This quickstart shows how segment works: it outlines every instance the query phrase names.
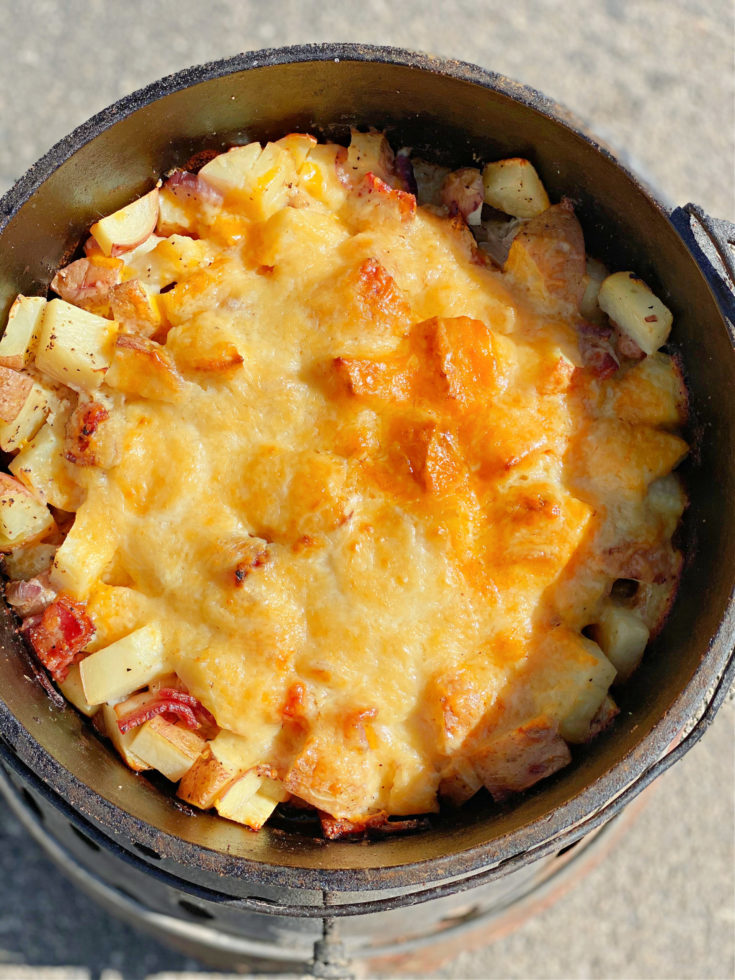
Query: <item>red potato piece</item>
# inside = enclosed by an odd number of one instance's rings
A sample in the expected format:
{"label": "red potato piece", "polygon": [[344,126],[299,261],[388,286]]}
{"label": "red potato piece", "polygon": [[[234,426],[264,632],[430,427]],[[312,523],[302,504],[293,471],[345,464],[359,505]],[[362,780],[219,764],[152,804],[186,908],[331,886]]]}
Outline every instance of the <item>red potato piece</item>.
{"label": "red potato piece", "polygon": [[568,746],[558,733],[556,725],[547,718],[538,717],[515,729],[504,733],[490,740],[487,745],[473,752],[470,758],[473,767],[495,800],[502,800],[512,793],[523,791],[568,764],[572,760]]}
{"label": "red potato piece", "polygon": [[17,417],[26,401],[33,385],[33,381],[31,377],[9,368],[0,366],[0,420],[8,423],[13,421]]}
{"label": "red potato piece", "polygon": [[66,679],[70,666],[84,658],[84,648],[94,636],[95,630],[93,623],[86,613],[86,604],[74,601],[69,596],[62,594],[45,609],[39,621],[34,621],[28,630],[29,640],[41,662],[48,670],[55,681],[62,682]]}
{"label": "red potato piece", "polygon": [[467,221],[471,223],[479,224],[480,212],[484,198],[484,189],[481,171],[475,168],[462,168],[448,174],[442,185],[440,194],[442,203],[449,209],[450,215],[459,214]]}
{"label": "red potato piece", "polygon": [[109,258],[93,252],[91,257],[76,260],[57,272],[51,283],[51,289],[67,302],[98,315],[110,315],[110,292],[120,281],[123,262],[115,258]]}
{"label": "red potato piece", "polygon": [[27,617],[41,614],[56,599],[56,591],[50,587],[49,573],[46,572],[36,577],[25,581],[13,581],[6,584],[5,593],[7,601],[13,608],[17,615],[24,619]]}
{"label": "red potato piece", "polygon": [[535,300],[546,306],[561,303],[568,304],[578,309],[585,292],[586,278],[586,259],[583,233],[570,201],[565,198],[562,202],[547,209],[524,224],[512,243],[504,269],[525,285]]}

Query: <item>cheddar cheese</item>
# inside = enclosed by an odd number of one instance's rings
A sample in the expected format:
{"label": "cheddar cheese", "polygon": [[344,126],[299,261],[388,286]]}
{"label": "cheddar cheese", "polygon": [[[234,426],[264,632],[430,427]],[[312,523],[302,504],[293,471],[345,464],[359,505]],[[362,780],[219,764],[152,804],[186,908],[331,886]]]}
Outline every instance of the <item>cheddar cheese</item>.
{"label": "cheddar cheese", "polygon": [[[637,348],[635,328],[579,313],[589,279],[582,230],[569,201],[550,205],[540,181],[532,209],[481,221],[483,180],[467,167],[456,180],[392,150],[381,133],[354,133],[349,149],[295,133],[273,143],[234,147],[194,173],[177,170],[143,200],[94,226],[83,256],[58,273],[38,321],[0,378],[16,416],[35,384],[47,393],[3,480],[0,545],[8,554],[8,599],[22,617],[32,644],[59,683],[80,661],[78,700],[89,714],[99,704],[117,747],[134,768],[155,767],[180,784],[182,797],[257,829],[289,795],[321,812],[330,837],[437,810],[442,799],[460,804],[484,786],[496,800],[525,789],[570,761],[570,745],[590,739],[616,715],[610,685],[631,673],[673,599],[682,561],[671,540],[687,499],[673,470],[685,455],[686,393],[677,364],[666,352]],[[496,168],[506,182],[535,170],[516,159]],[[524,188],[504,186],[502,201],[521,201]],[[615,307],[616,276],[603,291]]]}

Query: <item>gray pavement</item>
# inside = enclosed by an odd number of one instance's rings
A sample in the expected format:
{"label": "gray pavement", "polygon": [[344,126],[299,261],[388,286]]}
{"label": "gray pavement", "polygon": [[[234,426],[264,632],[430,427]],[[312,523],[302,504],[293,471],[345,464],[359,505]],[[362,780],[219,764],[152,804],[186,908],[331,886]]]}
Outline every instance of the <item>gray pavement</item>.
{"label": "gray pavement", "polygon": [[[714,215],[735,220],[735,121],[734,14],[731,0],[612,0],[557,2],[550,0],[452,0],[432,7],[417,0],[345,0],[336,7],[286,0],[263,3],[231,0],[106,3],[99,0],[22,3],[4,1],[0,50],[0,187],[2,191],[57,139],[113,100],[173,70],[252,48],[310,41],[349,40],[404,46],[471,61],[531,84],[569,107],[649,180],[672,205],[694,200]],[[735,978],[735,758],[735,706],[730,702],[700,745],[662,779],[623,843],[566,896],[490,947],[463,954],[431,975],[485,978]],[[206,969],[109,918],[63,880],[9,814],[0,809],[0,980],[101,980],[206,977]]]}

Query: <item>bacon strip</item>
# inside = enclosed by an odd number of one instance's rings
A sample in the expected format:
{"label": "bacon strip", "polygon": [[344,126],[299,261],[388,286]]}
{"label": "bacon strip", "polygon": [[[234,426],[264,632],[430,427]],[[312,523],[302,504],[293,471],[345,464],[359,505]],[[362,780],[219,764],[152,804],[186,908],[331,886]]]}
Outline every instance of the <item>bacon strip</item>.
{"label": "bacon strip", "polygon": [[150,691],[130,699],[136,706],[118,717],[118,725],[120,732],[124,734],[131,729],[140,726],[154,717],[163,714],[171,721],[181,721],[188,729],[195,730],[205,725],[216,726],[215,718],[193,695],[179,689],[167,687],[156,691]]}
{"label": "bacon strip", "polygon": [[61,594],[56,601],[47,606],[38,622],[33,621],[28,627],[29,640],[42,664],[47,668],[56,682],[62,682],[66,679],[70,666],[84,658],[84,649],[95,633],[94,625],[85,610],[85,604],[76,602],[66,595]]}

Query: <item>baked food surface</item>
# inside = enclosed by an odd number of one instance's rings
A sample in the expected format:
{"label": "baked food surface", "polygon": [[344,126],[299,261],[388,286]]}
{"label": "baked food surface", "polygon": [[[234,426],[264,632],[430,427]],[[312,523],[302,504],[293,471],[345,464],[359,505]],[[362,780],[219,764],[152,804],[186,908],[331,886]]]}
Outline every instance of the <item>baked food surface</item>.
{"label": "baked food surface", "polygon": [[294,134],[272,144],[238,147],[209,161],[197,174],[177,170],[147,196],[94,225],[83,256],[59,272],[51,286],[61,299],[18,299],[0,347],[0,445],[15,453],[0,491],[0,530],[10,584],[7,591],[34,649],[66,695],[105,730],[129,764],[180,780],[179,795],[256,829],[289,796],[320,810],[327,836],[340,836],[468,799],[483,786],[498,800],[526,788],[570,761],[569,744],[586,741],[615,718],[610,686],[631,674],[673,600],[682,560],[671,541],[687,499],[673,470],[688,451],[678,432],[685,419],[686,393],[677,364],[662,350],[672,317],[632,273],[612,274],[589,259],[571,201],[552,205],[528,161],[504,161],[451,173],[393,152],[382,135],[354,133],[349,149]]}

